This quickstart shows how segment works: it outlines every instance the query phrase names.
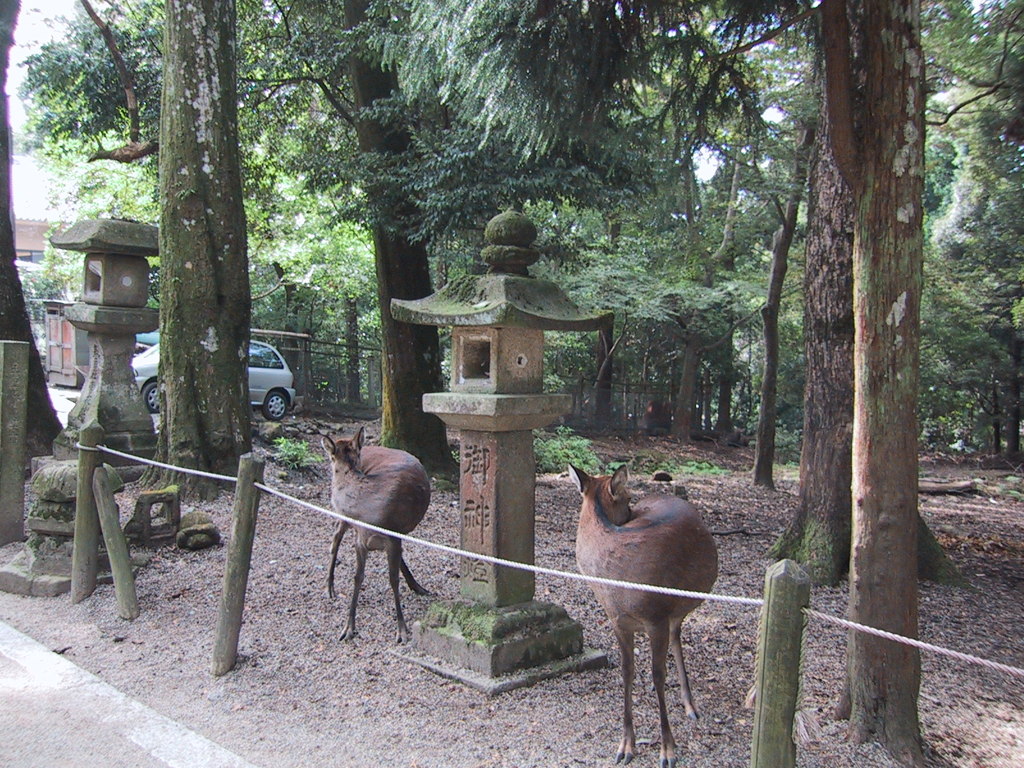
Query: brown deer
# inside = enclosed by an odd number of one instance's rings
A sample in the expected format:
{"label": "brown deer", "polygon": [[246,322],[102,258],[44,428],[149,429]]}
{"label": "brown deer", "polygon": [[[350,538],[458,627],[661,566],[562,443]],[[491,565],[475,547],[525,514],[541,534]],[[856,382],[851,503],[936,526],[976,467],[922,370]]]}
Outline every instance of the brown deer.
{"label": "brown deer", "polygon": [[[570,475],[583,495],[575,550],[579,569],[585,575],[706,593],[717,579],[718,556],[715,542],[694,506],[676,496],[651,495],[631,506],[626,484],[629,472],[622,466],[610,476],[593,477],[570,465]],[[592,584],[592,589],[610,619],[620,650],[624,697],[623,732],[615,762],[631,762],[635,751],[635,735],[632,710],[632,689],[635,672],[634,643],[636,631],[646,632],[650,640],[654,681],[659,707],[661,735],[660,768],[676,767],[675,742],[669,725],[665,697],[667,653],[671,644],[680,681],[682,701],[689,718],[697,719],[682,654],[680,634],[682,620],[703,601],[699,599],[665,595],[626,588]]]}
{"label": "brown deer", "polygon": [[[361,427],[353,438],[332,441],[329,437],[322,437],[322,445],[332,464],[331,503],[335,512],[360,521],[403,534],[409,534],[423,518],[430,500],[429,478],[418,459],[405,451],[375,446],[363,446],[364,431]],[[345,641],[356,636],[356,606],[364,576],[367,553],[373,549],[387,551],[390,584],[393,592],[398,626],[396,640],[399,644],[409,640],[409,632],[403,616],[399,593],[399,570],[409,586],[417,594],[429,594],[414,578],[403,558],[401,540],[340,521],[332,542],[330,567],[328,573],[328,592],[331,599],[335,597],[334,574],[339,546],[349,526],[355,528],[356,569],[348,616],[341,638]]]}

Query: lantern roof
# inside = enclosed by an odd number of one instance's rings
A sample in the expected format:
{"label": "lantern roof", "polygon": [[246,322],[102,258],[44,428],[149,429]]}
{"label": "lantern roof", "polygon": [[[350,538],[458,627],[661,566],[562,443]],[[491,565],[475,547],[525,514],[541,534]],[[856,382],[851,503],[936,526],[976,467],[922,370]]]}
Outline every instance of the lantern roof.
{"label": "lantern roof", "polygon": [[480,256],[490,267],[488,274],[463,276],[452,281],[430,296],[416,300],[391,299],[391,314],[399,321],[415,324],[444,326],[496,326],[551,330],[583,331],[600,329],[611,323],[612,313],[587,314],[582,312],[554,282],[529,276],[527,268],[537,260],[539,252],[530,246],[538,231],[527,217],[516,211],[506,211],[491,219],[484,231],[486,244]]}
{"label": "lantern roof", "polygon": [[87,253],[101,253],[140,256],[155,256],[159,254],[158,227],[140,222],[118,219],[91,219],[80,221],[51,237],[50,242],[56,248]]}
{"label": "lantern roof", "polygon": [[488,274],[476,276],[465,276],[452,281],[430,296],[417,300],[391,300],[392,315],[399,321],[415,324],[443,326],[497,326],[552,330],[582,331],[601,329],[611,321],[612,313],[585,314],[551,281],[518,275],[504,274]]}

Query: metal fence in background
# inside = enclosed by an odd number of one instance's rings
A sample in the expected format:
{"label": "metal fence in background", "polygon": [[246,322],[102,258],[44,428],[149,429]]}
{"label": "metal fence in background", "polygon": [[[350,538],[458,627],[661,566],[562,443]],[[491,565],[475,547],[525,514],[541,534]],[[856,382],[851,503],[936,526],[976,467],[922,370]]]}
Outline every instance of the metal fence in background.
{"label": "metal fence in background", "polygon": [[294,374],[296,394],[307,407],[346,411],[355,410],[362,414],[378,409],[381,404],[381,356],[378,348],[317,340],[307,334],[252,328],[251,337],[273,344],[286,359]]}

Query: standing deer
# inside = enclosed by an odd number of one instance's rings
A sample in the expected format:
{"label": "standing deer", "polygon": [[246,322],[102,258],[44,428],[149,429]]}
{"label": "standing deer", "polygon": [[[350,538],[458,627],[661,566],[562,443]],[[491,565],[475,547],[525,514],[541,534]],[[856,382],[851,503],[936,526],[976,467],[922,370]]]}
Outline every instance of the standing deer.
{"label": "standing deer", "polygon": [[[577,563],[582,574],[706,593],[717,579],[718,556],[714,540],[693,505],[675,496],[659,495],[648,496],[632,507],[626,486],[628,471],[622,466],[612,475],[593,477],[570,465],[570,473],[582,496],[576,546]],[[628,763],[634,758],[635,736],[632,709],[632,689],[635,672],[634,643],[636,631],[646,632],[650,640],[654,681],[659,707],[661,735],[660,767],[676,767],[675,743],[669,724],[664,691],[668,648],[671,644],[680,681],[682,701],[689,718],[697,719],[682,654],[680,634],[682,620],[701,603],[700,599],[671,596],[625,588],[592,584],[592,588],[612,623],[620,651],[624,692],[623,734],[615,760]]]}
{"label": "standing deer", "polygon": [[[423,466],[414,456],[401,450],[372,446],[363,447],[364,430],[360,428],[354,437],[333,442],[329,437],[322,437],[322,445],[332,464],[331,504],[335,512],[360,521],[403,534],[409,534],[423,518],[430,499],[430,483]],[[404,576],[409,587],[417,594],[429,594],[414,578],[403,558],[401,540],[357,526],[350,526],[355,528],[356,569],[348,616],[341,638],[345,641],[356,636],[356,609],[368,552],[382,549],[387,551],[390,584],[393,592],[398,626],[396,640],[399,644],[408,641],[409,633],[403,614],[399,594],[399,569]],[[334,574],[339,546],[350,524],[341,520],[332,542],[330,567],[328,573],[328,592],[331,599],[335,597]]]}

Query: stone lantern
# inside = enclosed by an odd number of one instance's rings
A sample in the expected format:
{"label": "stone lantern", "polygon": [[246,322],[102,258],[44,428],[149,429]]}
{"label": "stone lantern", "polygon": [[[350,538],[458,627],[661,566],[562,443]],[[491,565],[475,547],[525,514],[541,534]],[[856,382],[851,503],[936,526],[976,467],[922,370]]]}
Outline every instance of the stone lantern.
{"label": "stone lantern", "polygon": [[113,449],[146,457],[154,456],[156,443],[152,420],[136,387],[131,366],[137,333],[155,330],[158,326],[159,312],[146,306],[149,268],[147,257],[158,255],[158,229],[154,226],[123,220],[84,220],[51,238],[51,244],[58,248],[85,253],[82,299],[67,309],[66,318],[76,327],[86,331],[90,354],[90,369],[78,401],[68,416],[68,426],[54,441],[54,456],[60,460],[76,456],[75,446],[80,428],[94,420],[104,429],[104,443]]}
{"label": "stone lantern", "polygon": [[[392,315],[401,322],[452,327],[450,392],[424,394],[423,408],[460,432],[460,540],[462,549],[513,561],[534,564],[535,465],[532,430],[546,426],[571,409],[571,395],[543,393],[543,330],[586,331],[606,326],[610,315],[584,315],[553,282],[530,277],[526,268],[540,256],[531,246],[537,231],[522,213],[507,211],[488,222],[481,258],[490,265],[489,273],[456,279],[429,297],[414,301],[392,300]],[[583,649],[582,629],[560,606],[534,601],[534,574],[478,560],[462,559],[460,592],[468,602],[436,603],[414,629],[418,650],[441,661],[426,665],[491,692],[528,683],[562,671],[605,665],[605,655]]]}

